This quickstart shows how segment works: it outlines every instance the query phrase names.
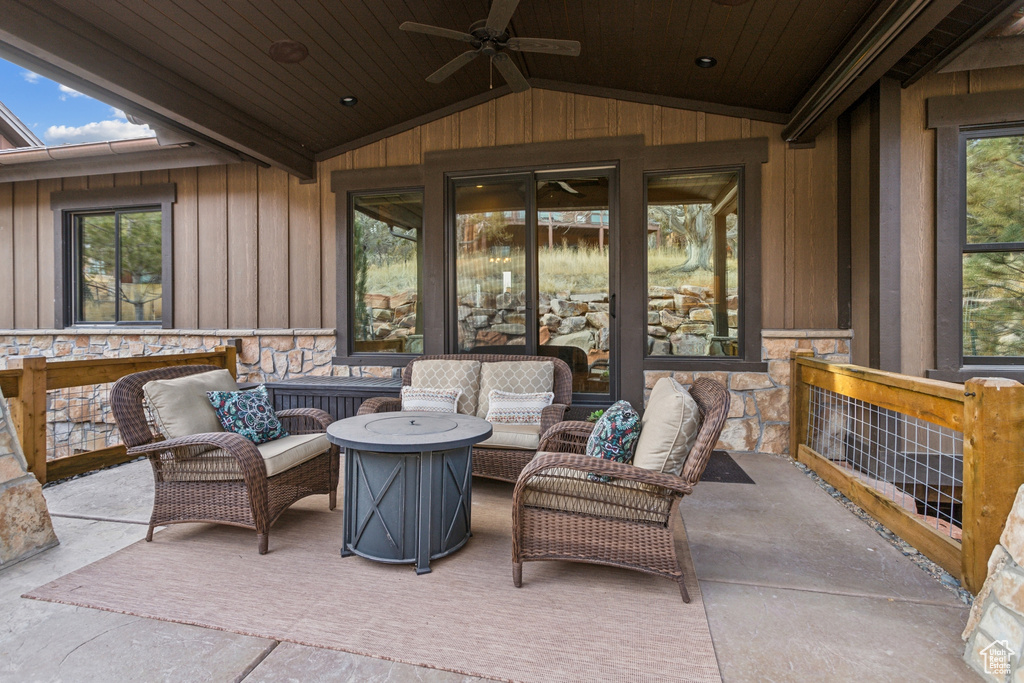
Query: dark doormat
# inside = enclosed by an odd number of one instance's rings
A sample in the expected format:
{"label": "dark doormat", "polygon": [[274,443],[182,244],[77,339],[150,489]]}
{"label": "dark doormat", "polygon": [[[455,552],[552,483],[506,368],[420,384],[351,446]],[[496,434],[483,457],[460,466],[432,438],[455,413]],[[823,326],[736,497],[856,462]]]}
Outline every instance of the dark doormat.
{"label": "dark doormat", "polygon": [[714,450],[711,455],[700,481],[720,483],[731,483],[756,484],[732,457],[726,451]]}

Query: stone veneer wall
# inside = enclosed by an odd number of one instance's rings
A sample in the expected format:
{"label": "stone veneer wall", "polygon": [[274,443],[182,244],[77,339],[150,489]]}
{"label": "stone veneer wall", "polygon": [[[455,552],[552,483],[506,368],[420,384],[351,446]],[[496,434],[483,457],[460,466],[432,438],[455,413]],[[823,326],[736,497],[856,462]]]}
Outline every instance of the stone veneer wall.
{"label": "stone veneer wall", "polygon": [[[988,681],[1024,681],[1024,666],[1021,661],[1024,650],[1024,485],[1018,489],[1014,503],[1000,538],[1000,544],[995,547],[988,563],[988,576],[980,592],[974,600],[969,619],[962,636],[966,642],[965,661]],[[1006,647],[1012,652],[1005,663],[1005,671],[999,672],[995,660]]]}
{"label": "stone veneer wall", "polygon": [[716,371],[695,372],[645,371],[645,401],[657,380],[668,375],[685,385],[700,377],[707,377],[717,380],[730,390],[731,402],[727,421],[717,447],[730,451],[784,454],[789,451],[789,411],[790,351],[798,349],[813,350],[816,357],[826,360],[850,363],[852,330],[763,330],[762,335],[762,360],[768,364],[767,373]]}
{"label": "stone veneer wall", "polygon": [[[241,381],[264,381],[309,375],[400,377],[401,368],[377,366],[335,366],[330,363],[335,354],[335,330],[328,329],[205,330],[94,328],[87,330],[0,331],[0,368],[5,367],[7,357],[19,355],[40,355],[57,358],[111,358],[191,352],[210,351],[234,338],[242,341],[238,357],[238,376]],[[645,371],[647,394],[660,377],[672,375],[684,385],[703,375],[714,378],[729,388],[733,398],[719,447],[740,452],[787,453],[789,441],[789,402],[790,350],[801,348],[813,350],[818,357],[849,363],[852,332],[845,330],[764,330],[762,334],[762,358],[769,367],[765,373],[716,371],[702,372]],[[118,438],[107,400],[109,384],[48,392],[48,434],[53,458],[118,443]]]}

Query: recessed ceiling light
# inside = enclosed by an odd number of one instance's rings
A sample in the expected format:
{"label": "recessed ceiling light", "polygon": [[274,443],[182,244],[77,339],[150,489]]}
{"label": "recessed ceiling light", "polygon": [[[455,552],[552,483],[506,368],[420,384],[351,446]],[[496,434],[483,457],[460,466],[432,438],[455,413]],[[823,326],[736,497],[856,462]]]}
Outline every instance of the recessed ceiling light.
{"label": "recessed ceiling light", "polygon": [[300,62],[308,56],[308,48],[302,43],[292,40],[282,40],[272,43],[268,50],[270,57],[279,63],[292,64]]}
{"label": "recessed ceiling light", "polygon": [[711,68],[717,65],[717,60],[713,57],[707,56],[704,56],[696,58],[695,63],[698,67],[705,68]]}
{"label": "recessed ceiling light", "polygon": [[350,96],[344,96],[340,98],[340,103],[345,106],[352,107],[358,103],[358,99],[354,96],[348,95]]}

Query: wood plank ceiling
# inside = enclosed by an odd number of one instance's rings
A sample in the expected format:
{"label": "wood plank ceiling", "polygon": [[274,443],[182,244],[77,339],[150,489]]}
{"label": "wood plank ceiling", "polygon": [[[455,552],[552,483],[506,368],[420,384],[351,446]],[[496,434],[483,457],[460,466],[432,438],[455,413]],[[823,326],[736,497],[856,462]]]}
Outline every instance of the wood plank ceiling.
{"label": "wood plank ceiling", "polygon": [[[463,30],[488,15],[489,0],[55,0],[45,12],[32,0],[8,0],[8,18],[0,23],[0,54],[38,69],[47,65],[81,79],[74,84],[91,94],[112,95],[118,104],[137,102],[143,115],[156,113],[165,123],[180,124],[218,116],[191,108],[189,98],[219,110],[216,114],[242,124],[246,136],[262,136],[295,153],[293,160],[252,144],[249,153],[303,175],[314,157],[434,112],[487,96],[492,82],[505,93],[503,79],[480,57],[438,86],[427,83],[425,77],[468,47],[464,43],[398,30],[404,20]],[[540,54],[509,53],[534,85],[567,89],[604,88],[646,96],[700,102],[704,108],[781,122],[866,19],[887,0],[752,0],[737,6],[706,0],[650,0],[623,2],[523,0],[511,19],[511,35],[579,40],[583,50],[578,58]],[[269,45],[285,38],[307,45],[310,56],[298,64],[281,64],[268,57]],[[193,128],[210,139],[230,146],[229,124]],[[168,84],[166,102],[144,76],[148,69]],[[704,70],[693,63],[698,56],[714,56],[718,66]],[[995,0],[966,0],[970,10],[998,4]],[[359,98],[356,107],[342,107],[338,98],[349,95]],[[80,45],[102,45],[103,56],[92,55]],[[130,67],[118,73],[118,58]]]}

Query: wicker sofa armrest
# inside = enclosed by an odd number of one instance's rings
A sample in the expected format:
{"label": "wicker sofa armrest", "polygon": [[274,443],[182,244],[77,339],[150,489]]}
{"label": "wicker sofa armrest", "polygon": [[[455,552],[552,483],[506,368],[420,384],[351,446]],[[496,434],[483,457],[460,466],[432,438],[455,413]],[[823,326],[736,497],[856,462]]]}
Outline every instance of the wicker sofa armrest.
{"label": "wicker sofa armrest", "polygon": [[522,490],[528,486],[530,478],[547,470],[556,469],[569,469],[601,475],[606,475],[616,479],[626,480],[649,485],[665,489],[672,494],[681,496],[691,493],[693,487],[682,478],[601,458],[573,453],[539,452],[535,458],[524,468],[516,484],[513,494],[513,501],[518,500]]}
{"label": "wicker sofa armrest", "polygon": [[363,401],[358,410],[356,415],[363,415],[384,412],[396,412],[401,410],[401,399],[392,397],[375,397]]}
{"label": "wicker sofa armrest", "polygon": [[291,434],[311,434],[324,432],[334,420],[330,414],[320,409],[312,408],[299,408],[277,411],[276,415],[286,430]]}
{"label": "wicker sofa armrest", "polygon": [[252,491],[265,490],[267,475],[265,461],[254,443],[247,438],[232,432],[214,432],[196,434],[173,439],[163,440],[130,448],[126,451],[131,455],[160,458],[162,454],[170,452],[174,458],[184,460],[200,458],[204,451],[216,450],[225,452],[235,459],[247,485]]}
{"label": "wicker sofa armrest", "polygon": [[558,403],[554,403],[542,409],[541,418],[541,434],[546,433],[549,429],[563,420],[565,412],[569,409],[567,405]]}
{"label": "wicker sofa armrest", "polygon": [[543,431],[539,446],[538,451],[585,454],[586,444],[594,427],[593,423],[582,421],[561,421]]}

